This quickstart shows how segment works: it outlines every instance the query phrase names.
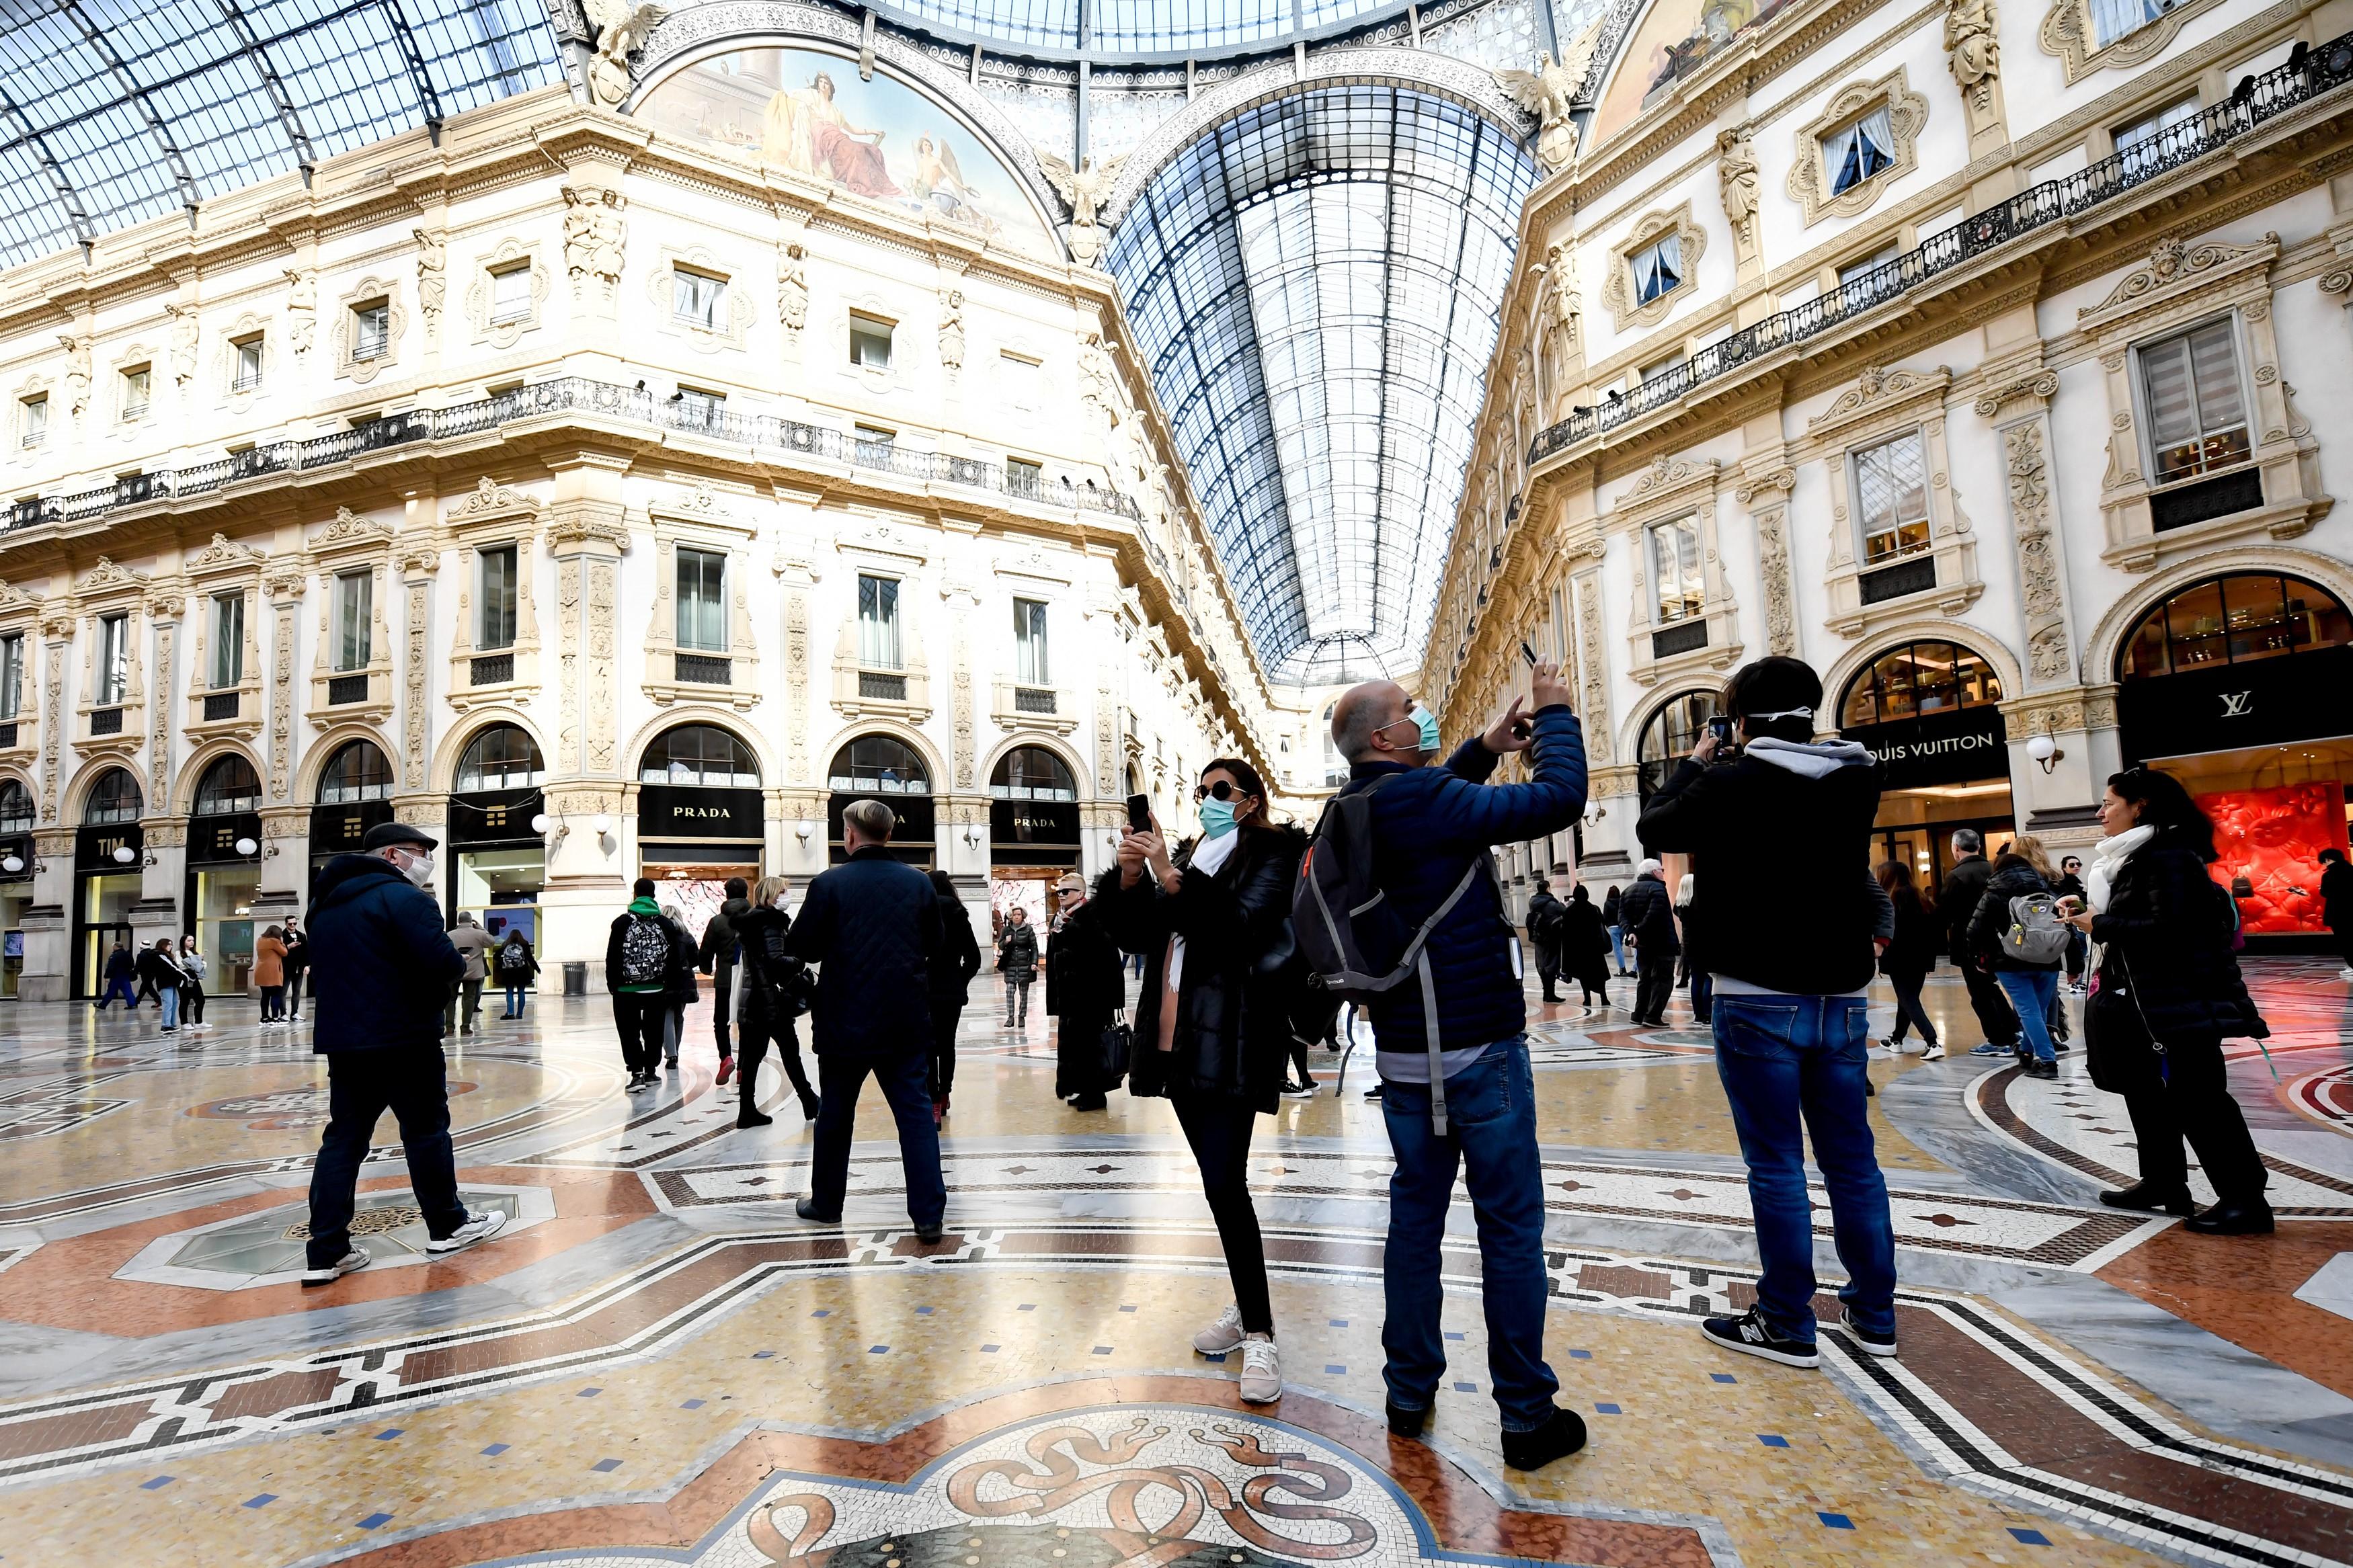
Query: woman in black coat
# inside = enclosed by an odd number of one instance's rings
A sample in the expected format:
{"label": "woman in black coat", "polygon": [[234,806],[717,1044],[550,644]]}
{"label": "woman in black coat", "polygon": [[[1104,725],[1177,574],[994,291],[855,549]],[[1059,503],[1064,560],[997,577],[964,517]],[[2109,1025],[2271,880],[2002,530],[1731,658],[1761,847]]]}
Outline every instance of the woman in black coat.
{"label": "woman in black coat", "polygon": [[789,953],[787,939],[792,922],[786,910],[790,882],[783,877],[763,878],[753,891],[753,906],[732,921],[741,953],[736,994],[740,1024],[736,1050],[740,1128],[765,1126],[774,1120],[757,1109],[754,1086],[759,1066],[772,1039],[807,1121],[816,1120],[820,1103],[802,1064],[795,1019],[807,1008],[807,966]]}
{"label": "woman in black coat", "polygon": [[1586,1010],[1608,1004],[1607,990],[1612,948],[1602,910],[1594,906],[1588,890],[1581,882],[1574,889],[1560,922],[1558,940],[1562,970],[1580,986]]}
{"label": "woman in black coat", "polygon": [[1944,1053],[1936,1030],[1921,1003],[1926,976],[1936,967],[1943,925],[1935,920],[1917,888],[1910,866],[1893,859],[1879,866],[1875,877],[1887,894],[1894,911],[1894,935],[1880,956],[1880,967],[1896,994],[1896,1020],[1894,1032],[1880,1043],[1890,1052],[1900,1054],[1908,1029],[1917,1027],[1927,1060],[1942,1059]]}
{"label": "woman in black coat", "polygon": [[[2185,1229],[2210,1235],[2270,1234],[2274,1227],[2263,1165],[2230,1089],[2221,1042],[2227,1037],[2264,1037],[2270,1033],[2248,994],[2231,945],[2237,921],[2227,894],[2206,870],[2215,858],[2211,824],[2172,776],[2138,766],[2111,777],[2099,811],[2105,837],[2094,850],[2084,878],[2089,908],[2073,918],[2094,942],[2094,986],[2084,1012],[2088,1062],[2094,1085],[2124,1096],[2135,1131],[2141,1172],[2138,1183],[2099,1195],[2111,1207],[2188,1215]],[[2183,1151],[2185,1137],[2219,1196],[2218,1204],[2194,1213]]]}
{"label": "woman in black coat", "polygon": [[1303,834],[1270,824],[1264,782],[1246,762],[1220,758],[1205,767],[1197,794],[1204,832],[1173,860],[1158,830],[1124,835],[1116,865],[1099,880],[1096,900],[1121,947],[1147,958],[1129,1082],[1131,1094],[1168,1098],[1197,1160],[1229,1265],[1236,1303],[1193,1340],[1204,1354],[1244,1353],[1240,1393],[1247,1401],[1272,1400],[1281,1391],[1262,1242],[1247,1186],[1249,1147],[1257,1114],[1274,1112],[1286,1059],[1292,1008],[1304,978],[1290,923],[1292,888],[1304,846]]}
{"label": "woman in black coat", "polygon": [[1121,949],[1105,926],[1101,912],[1086,896],[1086,883],[1074,873],[1059,879],[1054,891],[1059,912],[1050,932],[1046,958],[1046,1014],[1056,1020],[1056,1095],[1082,1112],[1107,1109],[1106,1092],[1117,1083],[1105,1076],[1102,1037],[1125,1006],[1124,962]]}
{"label": "woman in black coat", "polygon": [[934,1030],[931,1056],[931,1090],[934,1101],[935,1126],[948,1111],[955,1075],[956,1034],[962,1012],[967,1005],[969,984],[981,965],[971,919],[948,873],[936,868],[928,873],[938,896],[944,939],[942,961],[927,968],[927,984]]}

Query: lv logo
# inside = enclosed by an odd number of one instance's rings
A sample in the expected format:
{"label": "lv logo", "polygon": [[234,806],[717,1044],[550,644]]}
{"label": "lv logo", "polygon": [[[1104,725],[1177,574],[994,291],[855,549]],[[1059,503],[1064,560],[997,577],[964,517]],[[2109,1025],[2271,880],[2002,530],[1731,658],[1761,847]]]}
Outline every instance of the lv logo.
{"label": "lv logo", "polygon": [[2250,716],[2252,710],[2252,689],[2236,692],[2219,693],[2223,706],[2221,717],[2230,718]]}

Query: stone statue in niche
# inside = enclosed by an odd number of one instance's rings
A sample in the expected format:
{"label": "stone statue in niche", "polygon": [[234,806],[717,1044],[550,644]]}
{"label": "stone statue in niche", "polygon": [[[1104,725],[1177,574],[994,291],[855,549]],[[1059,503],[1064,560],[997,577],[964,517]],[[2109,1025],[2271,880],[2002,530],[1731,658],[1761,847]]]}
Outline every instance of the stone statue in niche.
{"label": "stone statue in niche", "polygon": [[60,337],[59,341],[68,352],[64,379],[70,412],[78,419],[88,408],[92,383],[92,353],[94,340],[91,335],[86,333]]}
{"label": "stone statue in niche", "polygon": [[198,359],[199,330],[196,309],[193,306],[171,305],[165,308],[174,320],[170,333],[170,359],[175,384],[184,391],[195,375]]}
{"label": "stone statue in niche", "polygon": [[779,321],[790,334],[797,336],[806,325],[809,296],[807,288],[805,247],[797,241],[785,246],[779,261],[777,303]]}
{"label": "stone statue in niche", "polygon": [[943,365],[951,372],[960,370],[965,359],[965,339],[963,319],[964,296],[960,290],[951,289],[944,295],[938,337],[940,360]]}
{"label": "stone statue in niche", "polygon": [[441,237],[421,228],[412,230],[419,245],[417,264],[419,305],[427,332],[436,331],[446,297],[446,247]]}
{"label": "stone statue in niche", "polygon": [[297,270],[289,269],[283,273],[289,283],[287,308],[289,319],[289,342],[298,356],[307,355],[313,343],[316,322],[317,287],[314,274],[306,269]]}
{"label": "stone statue in niche", "polygon": [[625,199],[617,191],[566,186],[563,192],[568,207],[564,225],[564,243],[566,269],[573,285],[575,301],[610,311],[622,271],[626,227],[621,215]]}
{"label": "stone statue in niche", "polygon": [[1719,184],[1723,207],[1737,243],[1744,250],[1755,246],[1755,224],[1759,200],[1758,165],[1752,144],[1753,129],[1744,124],[1720,132],[1717,136]]}
{"label": "stone statue in niche", "polygon": [[1999,78],[2000,61],[1999,20],[1996,0],[1952,0],[1946,19],[1943,42],[1954,79],[1973,108],[1982,113],[1990,108],[1991,85]]}

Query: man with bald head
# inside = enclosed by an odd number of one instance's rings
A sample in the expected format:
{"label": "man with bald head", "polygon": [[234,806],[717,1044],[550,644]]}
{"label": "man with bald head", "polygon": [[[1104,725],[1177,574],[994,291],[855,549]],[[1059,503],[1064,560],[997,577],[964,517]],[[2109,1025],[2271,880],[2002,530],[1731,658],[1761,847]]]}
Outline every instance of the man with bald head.
{"label": "man with bald head", "polygon": [[[1343,795],[1370,792],[1375,879],[1405,930],[1416,930],[1443,907],[1425,948],[1431,996],[1414,979],[1370,1000],[1385,1120],[1396,1158],[1385,1266],[1388,1418],[1393,1433],[1419,1436],[1445,1370],[1440,1247],[1459,1167],[1477,1215],[1491,1374],[1508,1467],[1531,1470],[1577,1450],[1586,1439],[1581,1418],[1552,1403],[1558,1384],[1541,1351],[1548,1285],[1543,1248],[1544,1194],[1534,1119],[1520,951],[1493,870],[1493,847],[1567,830],[1584,811],[1587,778],[1581,732],[1558,667],[1541,663],[1532,670],[1530,694],[1435,767],[1441,735],[1436,715],[1392,681],[1356,686],[1335,704],[1331,734],[1352,770]],[[1486,783],[1505,754],[1530,753],[1530,781],[1508,785]],[[1441,1083],[1448,1131],[1433,1128],[1433,1069]]]}

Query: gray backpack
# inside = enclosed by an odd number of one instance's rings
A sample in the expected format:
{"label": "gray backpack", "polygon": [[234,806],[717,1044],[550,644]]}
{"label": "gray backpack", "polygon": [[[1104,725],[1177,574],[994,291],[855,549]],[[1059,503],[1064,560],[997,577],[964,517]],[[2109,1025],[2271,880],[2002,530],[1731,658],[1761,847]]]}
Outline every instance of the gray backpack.
{"label": "gray backpack", "polygon": [[2056,964],[2068,948],[2071,930],[2058,916],[2058,896],[2046,891],[2015,896],[2009,901],[2010,922],[2000,933],[2000,945],[2004,955],[2017,961],[2039,965]]}

